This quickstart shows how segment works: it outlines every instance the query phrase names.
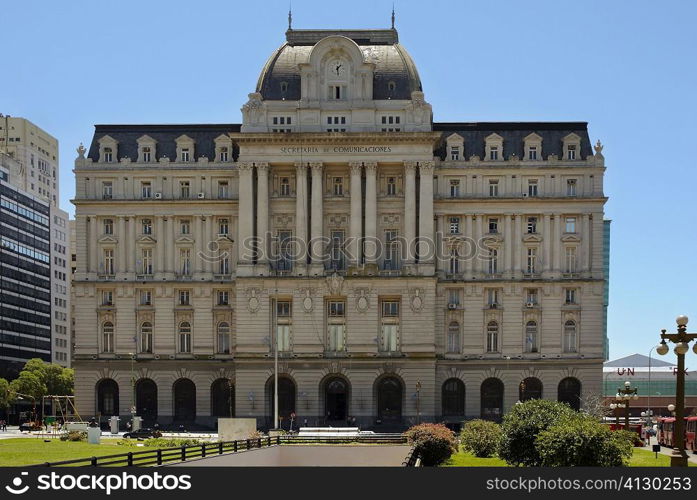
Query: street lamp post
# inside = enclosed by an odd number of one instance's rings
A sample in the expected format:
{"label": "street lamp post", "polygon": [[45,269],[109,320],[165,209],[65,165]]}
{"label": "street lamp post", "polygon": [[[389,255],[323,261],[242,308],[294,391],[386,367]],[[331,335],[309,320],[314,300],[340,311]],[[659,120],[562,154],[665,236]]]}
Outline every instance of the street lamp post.
{"label": "street lamp post", "polygon": [[[685,367],[685,355],[689,349],[689,342],[693,340],[697,339],[697,333],[687,333],[686,328],[688,321],[688,316],[681,315],[676,318],[678,333],[666,333],[665,329],[661,330],[661,341],[656,350],[659,355],[663,355],[667,354],[668,350],[667,340],[675,344],[674,351],[678,360],[676,379],[675,428],[675,445],[671,458],[671,466],[680,467],[687,467],[688,463],[688,458],[685,448],[685,431],[684,412],[685,379],[684,375]],[[692,348],[697,355],[697,342]]]}
{"label": "street lamp post", "polygon": [[629,415],[630,399],[638,400],[638,388],[631,388],[631,384],[629,381],[625,381],[624,388],[618,388],[616,398],[618,402],[618,407],[623,405],[625,412],[625,430],[629,430]]}
{"label": "street lamp post", "polygon": [[617,411],[620,407],[619,404],[613,403],[612,402],[609,406],[612,411],[613,411],[615,418],[615,429],[619,428],[619,412]]}

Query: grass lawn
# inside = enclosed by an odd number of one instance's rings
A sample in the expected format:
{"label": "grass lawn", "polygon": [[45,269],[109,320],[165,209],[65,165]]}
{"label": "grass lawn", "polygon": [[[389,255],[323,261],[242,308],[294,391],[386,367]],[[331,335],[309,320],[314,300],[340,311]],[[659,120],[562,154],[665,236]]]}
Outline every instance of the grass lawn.
{"label": "grass lawn", "polygon": [[[460,451],[452,456],[443,466],[446,467],[507,467],[508,465],[502,460],[498,458],[478,458],[460,449]],[[629,464],[630,467],[668,467],[670,464],[670,457],[659,453],[656,459],[655,454],[648,449],[634,448],[632,457]],[[689,466],[694,468],[697,464],[690,462]]]}
{"label": "grass lawn", "polygon": [[125,453],[135,451],[147,450],[148,448],[116,444],[117,440],[108,440],[102,439],[99,445],[88,444],[87,442],[76,442],[60,441],[55,439],[45,443],[43,439],[35,438],[0,439],[0,466],[13,466],[32,465],[47,462],[53,462]]}

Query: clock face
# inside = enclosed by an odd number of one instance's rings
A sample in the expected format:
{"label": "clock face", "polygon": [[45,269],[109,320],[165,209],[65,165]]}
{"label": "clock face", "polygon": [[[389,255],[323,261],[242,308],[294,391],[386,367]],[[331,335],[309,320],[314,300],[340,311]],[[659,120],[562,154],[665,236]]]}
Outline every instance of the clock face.
{"label": "clock face", "polygon": [[337,59],[331,63],[330,68],[330,73],[334,76],[344,76],[346,73],[346,63],[342,61]]}

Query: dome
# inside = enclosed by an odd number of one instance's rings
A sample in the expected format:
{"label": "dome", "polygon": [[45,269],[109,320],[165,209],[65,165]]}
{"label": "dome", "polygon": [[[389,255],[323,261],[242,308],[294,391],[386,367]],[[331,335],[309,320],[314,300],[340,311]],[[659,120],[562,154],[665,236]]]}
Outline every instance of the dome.
{"label": "dome", "polygon": [[289,30],[286,34],[287,41],[271,55],[260,75],[256,90],[264,100],[301,100],[301,79],[299,65],[308,62],[314,46],[323,39],[329,36],[341,36],[351,39],[356,43],[363,54],[364,61],[374,64],[373,99],[378,100],[396,99],[409,100],[413,91],[422,91],[421,82],[415,65],[405,48],[399,44],[396,29],[381,30]]}

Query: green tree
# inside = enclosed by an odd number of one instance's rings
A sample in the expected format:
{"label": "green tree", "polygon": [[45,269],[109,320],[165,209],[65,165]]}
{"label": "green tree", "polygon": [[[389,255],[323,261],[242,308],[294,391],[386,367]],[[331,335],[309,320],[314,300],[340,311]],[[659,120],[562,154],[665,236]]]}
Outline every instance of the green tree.
{"label": "green tree", "polygon": [[10,385],[8,381],[4,378],[0,378],[0,410],[5,410],[10,406],[11,402],[10,389]]}
{"label": "green tree", "polygon": [[39,358],[33,358],[26,363],[22,371],[34,374],[46,387],[46,394],[51,395],[72,395],[74,384],[74,370],[55,364],[46,362]]}
{"label": "green tree", "polygon": [[20,372],[19,377],[10,383],[10,391],[15,400],[17,395],[23,397],[27,396],[35,398],[36,402],[40,404],[41,397],[47,394],[47,389],[45,384],[36,374],[24,370]]}
{"label": "green tree", "polygon": [[574,417],[578,414],[566,404],[547,400],[530,400],[516,405],[504,416],[501,428],[502,432],[498,455],[509,464],[519,466],[539,466],[542,460],[535,445],[536,440],[539,433],[560,422]]}

